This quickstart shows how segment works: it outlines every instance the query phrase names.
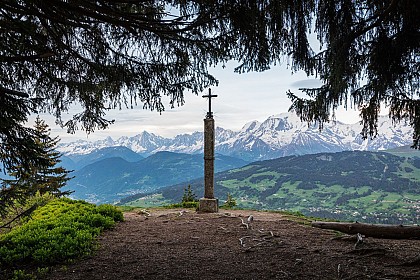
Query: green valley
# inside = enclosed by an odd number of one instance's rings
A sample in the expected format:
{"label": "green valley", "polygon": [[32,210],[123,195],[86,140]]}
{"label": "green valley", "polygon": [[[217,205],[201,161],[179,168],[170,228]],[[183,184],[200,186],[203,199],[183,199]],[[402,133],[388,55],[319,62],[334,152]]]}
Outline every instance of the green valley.
{"label": "green valley", "polygon": [[[420,215],[420,158],[406,153],[402,156],[381,152],[341,152],[299,156],[293,156],[258,162],[239,168],[215,174],[215,192],[222,205],[228,192],[235,198],[240,208],[295,211],[312,216],[344,220],[353,220],[378,223],[419,223]],[[202,197],[203,184],[202,178],[173,186],[163,188],[151,194],[128,198],[122,201],[125,205],[138,206],[156,206],[166,203],[179,201],[186,185],[190,184],[198,196]]]}

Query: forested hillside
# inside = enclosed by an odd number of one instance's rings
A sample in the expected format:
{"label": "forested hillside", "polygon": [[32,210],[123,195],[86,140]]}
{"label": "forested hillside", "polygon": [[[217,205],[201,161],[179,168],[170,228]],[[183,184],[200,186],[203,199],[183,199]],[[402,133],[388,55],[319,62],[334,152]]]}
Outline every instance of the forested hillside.
{"label": "forested hillside", "polygon": [[[216,196],[223,202],[228,192],[237,200],[239,207],[246,207],[260,209],[299,211],[307,215],[348,220],[361,220],[371,222],[400,223],[401,222],[418,223],[420,214],[420,157],[402,157],[383,152],[341,152],[339,153],[326,153],[313,155],[293,156],[253,163],[244,167],[216,174],[215,179],[216,183],[215,190]],[[186,183],[161,189],[158,193],[140,198],[130,204],[140,204],[151,200],[157,202],[162,201],[180,201],[184,187],[189,183],[200,198],[203,194],[203,180],[195,180]]]}
{"label": "forested hillside", "polygon": [[[198,154],[194,155],[174,153],[170,152],[159,152],[153,155],[135,162],[130,162],[120,157],[112,157],[103,159],[88,165],[72,173],[74,177],[64,189],[75,191],[72,195],[74,198],[81,199],[96,203],[112,203],[123,197],[134,194],[154,191],[160,188],[203,176],[203,155]],[[215,163],[215,168],[216,172],[243,166],[248,163],[240,159],[219,155]]]}

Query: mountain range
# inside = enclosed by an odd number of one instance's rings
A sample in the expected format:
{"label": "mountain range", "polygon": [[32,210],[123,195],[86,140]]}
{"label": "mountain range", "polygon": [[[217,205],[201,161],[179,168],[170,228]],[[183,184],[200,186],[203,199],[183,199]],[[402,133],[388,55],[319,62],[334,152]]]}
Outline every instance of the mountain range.
{"label": "mountain range", "polygon": [[[117,147],[115,148],[105,148],[96,150],[92,153],[85,156],[80,155],[76,158],[80,160],[74,164],[80,167],[81,165],[80,161],[87,164],[71,173],[74,178],[67,182],[67,185],[62,189],[74,191],[71,196],[76,199],[82,199],[96,203],[112,203],[127,196],[135,194],[149,192],[167,186],[198,178],[203,176],[204,162],[202,154],[184,154],[169,152],[158,152],[146,158],[135,160],[136,156],[125,150],[126,148]],[[249,163],[233,157],[221,155],[216,155],[215,164],[215,171],[218,172],[239,167]],[[62,165],[68,169],[67,162],[62,161]],[[122,156],[115,156],[118,150]],[[90,160],[94,162],[89,163]]]}
{"label": "mountain range", "polygon": [[[63,153],[62,164],[65,168],[75,170],[72,174],[75,178],[69,181],[67,189],[76,191],[72,197],[98,203],[113,202],[120,200],[127,196],[155,192],[158,188],[179,184],[185,185],[186,181],[200,178],[203,174],[203,160],[202,156],[203,132],[177,135],[173,138],[165,138],[145,131],[133,137],[123,136],[114,141],[111,137],[93,142],[84,140],[68,143],[61,143],[58,149]],[[301,122],[294,114],[286,113],[267,118],[264,122],[253,121],[245,125],[237,132],[220,128],[216,128],[216,172],[241,167],[251,162],[290,156],[360,150],[377,151],[411,144],[412,129],[403,123],[393,126],[388,117],[380,117],[378,123],[378,136],[374,139],[362,139],[360,132],[362,128],[359,124],[348,125],[338,122],[325,124],[323,130],[319,131],[318,126]]]}
{"label": "mountain range", "polygon": [[[235,157],[248,161],[264,160],[293,155],[297,155],[358,150],[365,151],[379,151],[412,144],[412,128],[404,123],[393,124],[387,116],[380,116],[378,122],[378,135],[373,139],[363,139],[361,135],[362,127],[359,123],[353,124],[345,124],[337,121],[324,124],[321,132],[317,124],[309,125],[302,121],[293,113],[284,113],[267,118],[264,122],[255,121],[245,124],[239,132],[216,127],[215,152],[223,155]],[[115,140],[109,137],[103,140],[94,141],[80,140],[68,143],[61,143],[57,149],[65,155],[75,158],[79,155],[88,154],[103,148],[116,147],[125,147],[142,156],[146,157],[161,151],[192,154],[199,154],[203,152],[203,132],[195,132],[191,134],[181,134],[171,138],[167,138],[144,131],[139,134],[131,137],[123,136]]]}

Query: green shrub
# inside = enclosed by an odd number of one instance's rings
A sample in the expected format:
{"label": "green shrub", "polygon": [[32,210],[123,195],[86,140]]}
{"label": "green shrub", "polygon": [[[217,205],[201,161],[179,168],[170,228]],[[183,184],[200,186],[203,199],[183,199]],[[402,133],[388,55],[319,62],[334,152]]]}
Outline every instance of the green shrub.
{"label": "green shrub", "polygon": [[35,195],[29,198],[23,203],[19,203],[18,201],[14,202],[14,207],[10,207],[7,212],[0,221],[0,229],[0,234],[8,232],[13,228],[17,226],[21,225],[29,220],[30,220],[30,216],[33,211],[39,207],[43,206],[53,199],[56,199],[56,197],[47,193],[41,195],[38,191]]}
{"label": "green shrub", "polygon": [[230,193],[227,193],[227,199],[223,205],[222,208],[229,209],[233,208],[233,207],[237,206],[236,200],[232,197]]}
{"label": "green shrub", "polygon": [[199,202],[197,201],[190,201],[188,202],[182,202],[181,205],[183,208],[198,208],[199,204]]}
{"label": "green shrub", "polygon": [[97,207],[97,212],[102,215],[105,216],[111,217],[115,220],[113,221],[123,221],[123,213],[120,211],[114,206],[107,204],[103,204],[98,206]]}
{"label": "green shrub", "polygon": [[32,274],[28,274],[23,270],[15,270],[11,279],[12,280],[32,280],[37,279]]}
{"label": "green shrub", "polygon": [[0,266],[9,267],[19,267],[20,264],[27,263],[32,263],[43,266],[71,260],[91,253],[95,245],[94,240],[104,229],[108,229],[114,226],[116,221],[123,221],[122,213],[113,206],[109,205],[96,206],[83,201],[76,201],[66,198],[62,198],[53,200],[33,212],[32,219],[21,226],[15,228],[10,232],[0,236]]}
{"label": "green shrub", "polygon": [[199,205],[199,202],[197,201],[192,201],[188,202],[184,202],[172,204],[170,204],[162,207],[170,209],[173,208],[194,208],[198,209]]}

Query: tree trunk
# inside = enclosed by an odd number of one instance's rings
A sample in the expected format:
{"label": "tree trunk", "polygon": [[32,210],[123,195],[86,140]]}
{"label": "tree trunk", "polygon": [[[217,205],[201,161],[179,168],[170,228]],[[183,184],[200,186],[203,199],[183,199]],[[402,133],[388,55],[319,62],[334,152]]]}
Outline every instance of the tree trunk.
{"label": "tree trunk", "polygon": [[312,226],[323,229],[329,229],[338,231],[349,234],[355,234],[359,233],[368,237],[380,238],[389,239],[420,239],[420,226],[411,226],[395,225],[373,224],[358,223],[330,222],[312,222]]}

